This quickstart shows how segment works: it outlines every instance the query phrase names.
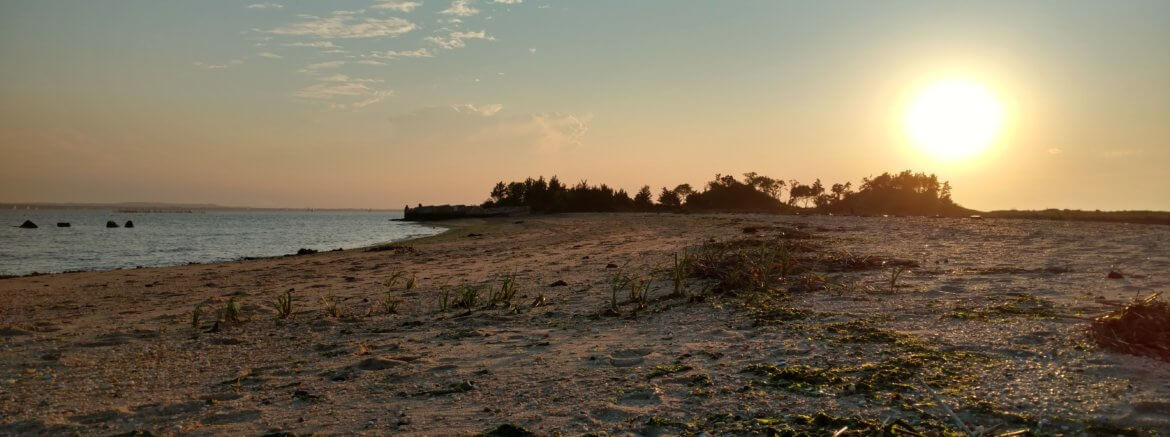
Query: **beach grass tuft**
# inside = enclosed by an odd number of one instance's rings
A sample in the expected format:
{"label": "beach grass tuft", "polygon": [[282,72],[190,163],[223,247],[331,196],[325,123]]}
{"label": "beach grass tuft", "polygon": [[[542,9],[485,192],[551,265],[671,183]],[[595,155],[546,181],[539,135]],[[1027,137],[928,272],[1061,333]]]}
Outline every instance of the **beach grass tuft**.
{"label": "beach grass tuft", "polygon": [[341,311],[339,307],[339,303],[337,298],[333,296],[322,296],[321,299],[323,305],[324,305],[326,314],[335,318],[341,318]]}
{"label": "beach grass tuft", "polygon": [[242,320],[242,305],[237,301],[235,297],[231,297],[225,305],[219,310],[218,319],[217,321],[223,323],[240,323]]}
{"label": "beach grass tuft", "polygon": [[277,319],[286,319],[292,315],[292,303],[293,299],[291,291],[286,291],[283,295],[279,296],[272,304],[276,312]]}

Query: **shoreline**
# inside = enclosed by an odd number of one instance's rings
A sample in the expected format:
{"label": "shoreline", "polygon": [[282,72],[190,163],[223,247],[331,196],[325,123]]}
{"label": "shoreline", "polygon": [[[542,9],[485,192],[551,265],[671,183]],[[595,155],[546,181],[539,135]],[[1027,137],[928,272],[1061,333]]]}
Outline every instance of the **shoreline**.
{"label": "shoreline", "polygon": [[[845,426],[862,433],[892,416],[924,432],[960,430],[939,400],[971,427],[1046,430],[1068,427],[1070,434],[1115,431],[1170,432],[1170,363],[1108,352],[1084,343],[1084,323],[1136,293],[1168,286],[1167,228],[1148,226],[1121,233],[1108,225],[1078,223],[1054,227],[1045,222],[808,216],[629,213],[560,215],[442,222],[446,231],[427,237],[336,252],[221,263],[13,278],[0,284],[0,434],[110,434],[139,430],[164,435],[255,434],[270,432],[423,435],[469,434],[515,425],[539,434],[604,432],[612,434],[761,433],[783,429],[829,434]],[[714,279],[686,278],[681,297],[673,293],[668,267],[680,250],[701,256],[706,248],[755,246],[782,242],[813,270],[787,275],[771,294],[720,292]],[[644,304],[610,285],[618,272],[646,282]],[[272,304],[287,293],[293,299],[290,317],[280,320]],[[891,270],[879,261],[913,266],[891,285]],[[507,304],[496,301],[507,277],[517,285]],[[1105,277],[1116,261],[1124,263],[1124,280]],[[240,322],[215,320],[235,303]],[[472,310],[454,308],[472,292],[479,294]]]}
{"label": "shoreline", "polygon": [[[181,266],[194,266],[224,264],[262,260],[276,259],[297,256],[306,256],[295,253],[290,254],[261,256],[246,256],[228,260],[199,262],[190,262],[179,264],[128,267],[109,269],[82,269],[53,272],[36,272],[14,275],[0,274],[0,280],[44,276],[84,273],[112,272],[121,271],[176,267]],[[346,249],[342,248],[327,250],[318,250],[313,253],[355,251],[362,251],[377,247],[384,246],[441,235],[453,229],[445,226],[423,222],[413,222],[433,229],[443,229],[442,231],[432,235],[409,237]]]}

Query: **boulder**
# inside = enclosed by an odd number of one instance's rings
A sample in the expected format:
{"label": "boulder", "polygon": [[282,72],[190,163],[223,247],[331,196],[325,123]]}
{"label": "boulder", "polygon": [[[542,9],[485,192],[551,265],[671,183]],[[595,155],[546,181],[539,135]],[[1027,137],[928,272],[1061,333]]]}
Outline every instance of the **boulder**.
{"label": "boulder", "polygon": [[134,223],[132,221],[128,220],[127,220],[124,225],[123,227],[128,228],[132,228],[134,227]]}
{"label": "boulder", "polygon": [[34,229],[38,228],[38,226],[30,220],[25,220],[20,226],[19,224],[19,228],[30,229]]}
{"label": "boulder", "polygon": [[67,222],[57,222],[56,225],[58,228],[62,228],[71,227],[71,223]]}
{"label": "boulder", "polygon": [[318,251],[313,249],[302,248],[297,251],[296,255],[309,255],[318,253]]}
{"label": "boulder", "polygon": [[111,220],[109,221],[107,221],[106,226],[108,228],[117,228],[119,227],[117,223]]}
{"label": "boulder", "polygon": [[1123,274],[1116,271],[1111,271],[1107,274],[1107,278],[1112,279],[1123,279],[1124,275]]}

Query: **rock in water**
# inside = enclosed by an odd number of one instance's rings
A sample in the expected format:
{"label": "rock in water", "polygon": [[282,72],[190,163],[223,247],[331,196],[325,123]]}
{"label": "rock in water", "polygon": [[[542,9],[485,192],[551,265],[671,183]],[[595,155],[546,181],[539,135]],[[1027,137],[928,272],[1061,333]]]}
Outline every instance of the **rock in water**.
{"label": "rock in water", "polygon": [[128,228],[132,228],[134,227],[134,223],[132,221],[128,220],[127,220],[124,225],[123,227]]}
{"label": "rock in water", "polygon": [[67,222],[60,222],[56,223],[56,225],[57,227],[62,228],[71,227],[71,223]]}
{"label": "rock in water", "polygon": [[117,223],[111,220],[109,221],[107,221],[106,226],[108,228],[117,228],[119,227]]}
{"label": "rock in water", "polygon": [[38,226],[30,220],[25,220],[20,226],[19,224],[19,228],[30,229],[34,229],[38,228]]}

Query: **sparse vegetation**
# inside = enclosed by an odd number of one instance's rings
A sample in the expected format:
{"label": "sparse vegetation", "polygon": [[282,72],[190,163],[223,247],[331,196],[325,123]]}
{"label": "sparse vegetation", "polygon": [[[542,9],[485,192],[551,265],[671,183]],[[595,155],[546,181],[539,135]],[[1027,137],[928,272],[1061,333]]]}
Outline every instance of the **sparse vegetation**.
{"label": "sparse vegetation", "polygon": [[272,304],[276,312],[277,319],[286,319],[292,315],[292,303],[293,299],[291,291],[287,291],[277,298]]}
{"label": "sparse vegetation", "polygon": [[647,373],[646,378],[651,379],[677,373],[688,371],[693,369],[693,367],[685,364],[677,363],[676,364],[655,366]]}
{"label": "sparse vegetation", "polygon": [[446,312],[449,310],[451,301],[451,290],[446,287],[442,287],[440,290],[438,302],[438,308],[440,312]]}
{"label": "sparse vegetation", "polygon": [[224,307],[219,310],[218,319],[217,321],[223,323],[240,323],[242,320],[242,305],[238,302],[234,296],[225,303]]}
{"label": "sparse vegetation", "polygon": [[690,267],[692,262],[690,253],[684,251],[681,259],[678,253],[673,254],[672,264],[669,273],[669,277],[672,287],[671,297],[684,297],[686,293],[686,279],[690,274]]}
{"label": "sparse vegetation", "polygon": [[469,311],[474,310],[479,301],[479,296],[482,290],[482,286],[464,285],[458,297],[457,306],[461,307]]}
{"label": "sparse vegetation", "polygon": [[200,326],[203,304],[201,303],[195,306],[191,313],[191,328],[198,330]]}
{"label": "sparse vegetation", "polygon": [[341,311],[339,307],[338,299],[332,296],[321,296],[321,301],[325,308],[326,314],[332,317],[337,318],[341,318]]}
{"label": "sparse vegetation", "polygon": [[490,295],[486,308],[490,309],[499,306],[506,309],[512,307],[512,301],[518,290],[517,276],[513,275],[507,275],[502,278],[498,289],[493,289]]}
{"label": "sparse vegetation", "polygon": [[890,290],[891,292],[896,291],[898,285],[897,283],[899,278],[907,271],[907,267],[903,265],[892,265],[890,271],[890,279],[889,277]]}

